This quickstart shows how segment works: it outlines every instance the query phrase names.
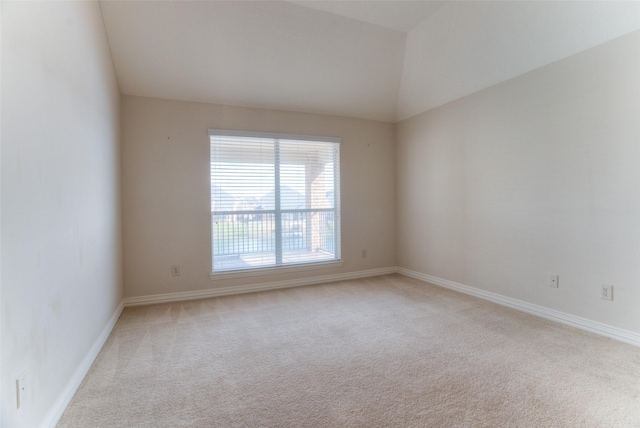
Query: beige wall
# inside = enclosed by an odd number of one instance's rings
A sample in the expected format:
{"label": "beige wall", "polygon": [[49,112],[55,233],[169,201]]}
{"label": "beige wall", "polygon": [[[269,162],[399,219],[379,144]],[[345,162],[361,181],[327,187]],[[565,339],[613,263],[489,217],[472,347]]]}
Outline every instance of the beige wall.
{"label": "beige wall", "polygon": [[[36,427],[42,422],[121,302],[118,158],[119,124],[119,94],[98,4],[93,2],[2,2],[2,117],[1,213],[2,281],[2,386],[3,426]],[[26,400],[20,410],[15,410],[15,378],[26,370],[27,388]]]}
{"label": "beige wall", "polygon": [[[233,107],[125,96],[121,100],[122,112],[123,151],[122,155],[124,267],[125,293],[127,297],[191,291],[357,271],[395,266],[394,129],[393,124],[340,117]],[[342,228],[342,267],[294,273],[211,281],[209,277],[211,269],[209,155],[208,128],[216,128],[342,137],[341,154]],[[172,264],[182,265],[182,274],[178,277],[171,276]],[[361,249],[368,249],[368,258],[361,258]]]}
{"label": "beige wall", "polygon": [[[1,220],[1,394],[2,426],[37,426],[43,419],[124,297],[200,290],[388,267],[397,265],[640,333],[640,188],[640,129],[637,124],[640,111],[640,33],[635,33],[394,125],[382,122],[269,110],[251,109],[125,96],[120,99],[98,5],[90,2],[2,3]],[[220,128],[342,137],[342,268],[210,281],[209,128]],[[15,411],[15,378],[26,370],[29,390],[22,410]],[[602,282],[615,285],[615,302],[598,299]],[[549,274],[560,274],[560,289],[548,288]],[[171,277],[170,265],[182,265],[181,277]],[[120,118],[122,122],[122,161],[118,153]],[[123,255],[120,251],[120,213],[124,230]],[[124,294],[120,277],[121,255],[124,263]],[[120,211],[120,188],[124,202]]]}
{"label": "beige wall", "polygon": [[[640,33],[636,32],[397,124],[398,263],[402,267],[640,333],[640,121]],[[600,299],[600,284],[614,284],[615,300],[611,302]],[[548,287],[550,273],[560,275],[559,289]]]}

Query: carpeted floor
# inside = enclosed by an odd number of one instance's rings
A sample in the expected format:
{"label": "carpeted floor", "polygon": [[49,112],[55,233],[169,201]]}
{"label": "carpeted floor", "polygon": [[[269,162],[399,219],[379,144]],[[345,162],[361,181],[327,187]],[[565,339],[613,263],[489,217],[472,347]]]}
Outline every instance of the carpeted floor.
{"label": "carpeted floor", "polygon": [[640,427],[640,349],[534,317],[402,276],[392,275],[301,288],[126,309],[60,422],[61,427],[466,427]]}

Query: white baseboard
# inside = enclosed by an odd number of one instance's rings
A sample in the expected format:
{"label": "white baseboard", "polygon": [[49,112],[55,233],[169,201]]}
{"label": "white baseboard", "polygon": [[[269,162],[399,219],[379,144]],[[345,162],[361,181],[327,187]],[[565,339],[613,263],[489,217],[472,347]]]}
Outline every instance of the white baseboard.
{"label": "white baseboard", "polygon": [[474,296],[514,309],[544,318],[553,321],[636,346],[640,347],[640,334],[636,333],[565,313],[541,306],[529,303],[508,297],[426,274],[399,267],[396,271],[403,275],[426,282]]}
{"label": "white baseboard", "polygon": [[60,419],[108,338],[125,306],[133,306],[181,301],[271,290],[369,277],[397,273],[432,284],[467,294],[527,313],[636,346],[640,347],[640,334],[593,321],[508,297],[444,279],[399,267],[389,267],[378,269],[282,281],[188,292],[163,294],[126,298],[119,304],[111,318],[47,414],[41,425],[42,428],[54,428]]}
{"label": "white baseboard", "polygon": [[316,284],[325,283],[397,273],[397,267],[389,267],[383,268],[337,274],[319,276],[289,280],[248,285],[218,288],[186,292],[162,294],[125,298],[124,301],[125,306],[133,306],[173,302],[215,297],[271,290]]}
{"label": "white baseboard", "polygon": [[384,268],[330,275],[242,286],[231,287],[180,293],[174,293],[126,298],[119,304],[111,318],[77,369],[72,376],[54,404],[50,409],[40,427],[45,428],[54,428],[60,419],[108,338],[122,312],[126,306],[133,306],[158,303],[172,302],[261,291],[332,282],[390,274],[398,272],[396,267]]}
{"label": "white baseboard", "polygon": [[124,306],[134,306],[191,300],[271,290],[361,278],[397,273],[433,284],[487,300],[501,305],[596,334],[640,347],[640,334],[544,307],[444,279],[399,267],[384,268],[330,275],[240,286],[227,287],[187,292],[162,294],[125,298]]}
{"label": "white baseboard", "polygon": [[41,425],[41,428],[54,428],[59,421],[63,414],[85,377],[109,336],[122,312],[124,308],[124,302],[121,302],[118,306],[107,324],[104,328],[77,369],[72,376],[54,404],[49,411]]}

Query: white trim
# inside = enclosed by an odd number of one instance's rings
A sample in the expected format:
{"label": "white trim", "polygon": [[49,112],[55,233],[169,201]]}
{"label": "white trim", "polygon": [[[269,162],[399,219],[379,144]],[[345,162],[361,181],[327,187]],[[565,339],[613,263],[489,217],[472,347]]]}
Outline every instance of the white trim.
{"label": "white trim", "polygon": [[124,298],[125,307],[143,305],[174,302],[240,294],[309,285],[362,278],[397,273],[397,267],[389,267],[369,270],[328,275],[265,283],[244,285],[177,293],[160,294],[154,295]]}
{"label": "white trim", "polygon": [[279,274],[283,274],[302,271],[315,270],[329,268],[335,268],[340,267],[344,264],[341,260],[333,261],[309,263],[295,265],[290,265],[271,267],[240,270],[228,271],[223,271],[209,274],[211,280],[217,280],[238,278],[256,276]]}
{"label": "white trim", "polygon": [[433,276],[410,270],[402,267],[398,267],[397,272],[403,275],[439,286],[457,291],[499,304],[520,311],[596,334],[602,336],[610,338],[629,344],[640,347],[640,334],[587,319],[548,308],[501,295]]}
{"label": "white trim", "polygon": [[40,426],[43,428],[52,428],[56,426],[63,414],[85,377],[108,338],[124,308],[124,300],[118,306],[110,319],[68,382],[47,414]]}
{"label": "white trim", "polygon": [[369,277],[397,273],[432,284],[470,295],[543,318],[636,346],[640,347],[640,334],[586,319],[469,286],[452,281],[400,267],[382,268],[308,278],[197,291],[124,298],[118,306],[111,318],[47,414],[40,426],[44,428],[52,428],[56,426],[109,336],[122,312],[124,307],[173,302],[271,290]]}
{"label": "white trim", "polygon": [[337,143],[341,143],[341,137],[336,137],[320,136],[297,134],[275,133],[248,131],[217,129],[209,129],[209,136],[219,136],[257,138],[282,139],[287,140],[324,142]]}

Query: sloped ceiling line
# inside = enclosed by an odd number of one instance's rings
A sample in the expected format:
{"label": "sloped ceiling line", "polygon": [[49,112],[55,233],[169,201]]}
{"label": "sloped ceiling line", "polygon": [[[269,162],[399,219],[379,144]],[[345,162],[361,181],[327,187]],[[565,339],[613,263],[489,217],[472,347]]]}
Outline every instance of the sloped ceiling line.
{"label": "sloped ceiling line", "polygon": [[189,101],[329,114],[392,122],[404,119],[634,31],[640,30],[640,2],[493,2],[473,1],[469,2],[371,1],[199,1],[102,1],[101,6],[120,89],[123,94]]}

